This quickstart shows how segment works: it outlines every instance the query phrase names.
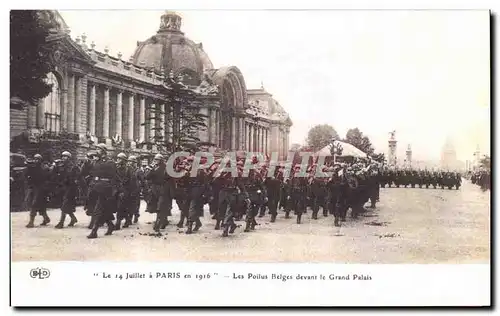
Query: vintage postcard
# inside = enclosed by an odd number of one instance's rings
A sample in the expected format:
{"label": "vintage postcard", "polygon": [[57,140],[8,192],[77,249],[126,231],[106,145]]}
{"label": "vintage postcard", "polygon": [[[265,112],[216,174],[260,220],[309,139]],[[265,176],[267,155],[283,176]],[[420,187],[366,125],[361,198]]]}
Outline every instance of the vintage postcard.
{"label": "vintage postcard", "polygon": [[491,223],[490,12],[486,10],[350,10],[189,10],[11,10],[10,15],[10,195],[12,306],[490,306]]}

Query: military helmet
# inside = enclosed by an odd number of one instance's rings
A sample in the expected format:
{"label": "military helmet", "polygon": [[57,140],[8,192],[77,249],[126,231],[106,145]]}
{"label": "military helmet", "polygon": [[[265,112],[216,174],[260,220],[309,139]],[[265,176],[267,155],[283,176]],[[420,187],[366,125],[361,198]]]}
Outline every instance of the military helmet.
{"label": "military helmet", "polygon": [[128,161],[132,162],[136,162],[137,164],[137,157],[132,155],[128,157]]}
{"label": "military helmet", "polygon": [[154,158],[154,160],[163,160],[164,159],[163,155],[159,154],[156,154]]}
{"label": "military helmet", "polygon": [[105,144],[103,143],[98,143],[100,144],[96,145],[97,148],[103,150],[107,151],[107,148]]}
{"label": "military helmet", "polygon": [[43,157],[39,154],[35,154],[33,158],[36,159],[44,160],[43,159]]}
{"label": "military helmet", "polygon": [[117,158],[127,160],[127,155],[124,153],[119,153],[117,156]]}
{"label": "military helmet", "polygon": [[66,151],[64,151],[61,155],[61,156],[71,158],[71,156],[72,156],[70,152]]}

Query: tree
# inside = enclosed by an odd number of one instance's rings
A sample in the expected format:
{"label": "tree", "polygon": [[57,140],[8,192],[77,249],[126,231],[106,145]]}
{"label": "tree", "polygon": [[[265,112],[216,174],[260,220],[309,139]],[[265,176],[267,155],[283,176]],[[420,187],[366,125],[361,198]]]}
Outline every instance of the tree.
{"label": "tree", "polygon": [[331,126],[327,124],[323,124],[321,125],[317,125],[309,130],[307,139],[307,143],[310,148],[315,151],[319,150],[331,143],[332,139],[338,140],[339,136],[335,129]]}
{"label": "tree", "polygon": [[45,82],[47,74],[53,70],[54,66],[50,57],[50,48],[46,41],[50,31],[56,24],[55,19],[45,19],[41,17],[50,15],[49,11],[25,10],[12,10],[10,13],[10,94],[11,98],[20,98],[23,102],[11,102],[11,108],[21,110],[25,102],[29,105],[36,106],[38,100],[45,97],[51,92],[52,86]]}
{"label": "tree", "polygon": [[487,170],[491,170],[491,160],[490,156],[486,155],[484,155],[484,156],[480,161],[480,166],[486,169]]}
{"label": "tree", "polygon": [[157,105],[149,104],[149,114],[142,125],[149,125],[154,132],[154,137],[143,144],[148,146],[155,145],[159,152],[170,153],[177,151],[196,151],[200,142],[199,132],[207,129],[206,120],[207,116],[199,112],[196,102],[197,93],[186,86],[177,77],[176,79],[171,73],[164,83],[164,87],[167,95],[166,102],[172,109],[171,117],[165,119],[166,112]]}
{"label": "tree", "polygon": [[374,153],[374,149],[368,137],[363,135],[363,133],[357,128],[353,128],[355,129],[350,129],[347,131],[345,139],[343,141],[352,145],[366,153],[366,154],[371,155]]}
{"label": "tree", "polygon": [[384,153],[380,153],[376,154],[374,152],[371,157],[373,160],[379,163],[385,163],[385,155]]}

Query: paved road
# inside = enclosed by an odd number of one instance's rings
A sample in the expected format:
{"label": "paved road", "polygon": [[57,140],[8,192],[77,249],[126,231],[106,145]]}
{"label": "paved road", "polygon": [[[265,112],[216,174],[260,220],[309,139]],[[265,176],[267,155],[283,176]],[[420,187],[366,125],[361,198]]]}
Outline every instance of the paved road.
{"label": "paved road", "polygon": [[[148,214],[143,215],[138,225],[95,240],[87,240],[88,231],[85,227],[89,221],[81,208],[76,213],[80,221],[75,228],[53,229],[58,220],[59,212],[54,210],[49,212],[53,222],[48,226],[26,229],[27,213],[12,213],[12,259],[16,261],[30,260],[125,261],[184,261],[227,262],[231,261],[248,262],[321,262],[344,263],[487,263],[490,257],[490,191],[483,192],[476,186],[465,181],[464,186],[459,190],[395,188],[381,190],[381,201],[375,211],[368,212],[356,220],[349,219],[340,229],[333,227],[333,217],[310,220],[310,211],[303,220],[303,224],[297,225],[294,219],[284,219],[284,215],[280,214],[276,223],[269,223],[269,216],[259,220],[260,224],[255,232],[243,233],[241,227],[230,238],[222,238],[219,231],[214,231],[214,221],[210,220],[207,210],[202,231],[192,235],[186,235],[172,224],[166,228],[167,235],[160,238],[142,235],[151,232],[151,225],[145,224],[153,218]],[[177,208],[172,221],[177,221],[179,216]],[[100,229],[100,236],[104,235],[105,229]]]}

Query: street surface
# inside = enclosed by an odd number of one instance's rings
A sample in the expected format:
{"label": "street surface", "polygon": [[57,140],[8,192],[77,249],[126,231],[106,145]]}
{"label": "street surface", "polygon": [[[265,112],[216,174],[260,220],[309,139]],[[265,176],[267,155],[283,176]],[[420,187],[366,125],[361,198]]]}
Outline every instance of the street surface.
{"label": "street surface", "polygon": [[[52,221],[47,227],[25,228],[28,218],[28,212],[12,213],[12,261],[41,260],[70,261],[151,261],[246,262],[312,262],[335,263],[488,263],[490,256],[490,191],[483,192],[465,179],[460,190],[423,189],[399,188],[381,189],[380,200],[376,210],[368,212],[356,220],[348,219],[340,229],[333,226],[333,217],[310,219],[311,210],[304,216],[302,224],[297,225],[294,217],[286,220],[281,212],[275,223],[269,223],[270,215],[257,219],[260,224],[253,233],[243,233],[242,226],[227,238],[221,238],[221,231],[214,231],[214,222],[206,210],[202,228],[198,233],[186,235],[175,226],[180,216],[175,203],[174,215],[164,237],[147,236],[152,232],[152,225],[145,223],[154,220],[150,214],[142,213],[139,224],[120,231],[114,232],[112,236],[104,236],[105,228],[99,230],[99,239],[87,240],[89,219],[80,207],[76,213],[79,221],[74,228],[53,229],[59,218],[59,210],[48,211]],[[41,224],[41,217],[37,217],[36,225]],[[141,211],[145,209],[145,204],[141,204]]]}

